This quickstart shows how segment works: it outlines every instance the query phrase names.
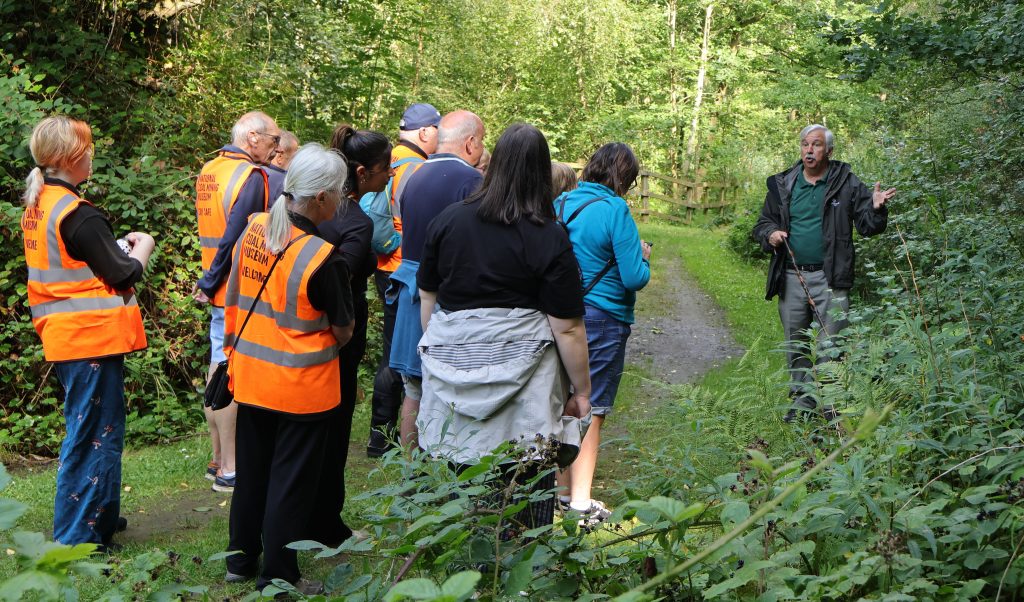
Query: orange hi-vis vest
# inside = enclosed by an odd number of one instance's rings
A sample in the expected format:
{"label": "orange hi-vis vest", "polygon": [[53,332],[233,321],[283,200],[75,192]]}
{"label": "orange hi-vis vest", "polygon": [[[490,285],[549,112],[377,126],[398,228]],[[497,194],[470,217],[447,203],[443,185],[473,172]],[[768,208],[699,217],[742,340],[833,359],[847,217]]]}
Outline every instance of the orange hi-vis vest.
{"label": "orange hi-vis vest", "polygon": [[28,299],[34,325],[42,341],[45,360],[53,362],[89,359],[122,354],[146,348],[147,342],[139,306],[131,290],[128,299],[100,280],[86,263],[72,258],[68,253],[59,228],[64,218],[86,201],[62,186],[45,184],[37,204],[25,210],[21,222],[28,273]]}
{"label": "orange hi-vis vest", "polygon": [[[392,197],[390,201],[392,208],[394,227],[397,233],[402,233],[402,222],[399,211],[394,210],[399,195],[404,188],[402,184],[403,179],[411,175],[423,162],[413,163],[409,162],[395,168],[395,174],[392,179]],[[379,255],[377,269],[388,272],[393,272],[401,265],[401,246],[399,245],[393,252],[387,255]],[[397,162],[409,158],[423,159],[422,155],[405,145],[399,144],[393,147],[391,159],[393,165]]]}
{"label": "orange hi-vis vest", "polygon": [[[265,189],[263,210],[267,210],[267,199],[269,195],[269,184],[265,171],[251,161],[247,155],[221,149],[218,156],[205,164],[200,172],[196,185],[196,204],[203,271],[209,270],[214,260],[218,247],[227,227],[227,220],[243,186],[253,171],[259,171],[263,177]],[[222,282],[211,300],[212,304],[220,307],[225,305],[225,288]]]}
{"label": "orange hi-vis vest", "polygon": [[[310,414],[330,410],[341,403],[338,344],[326,315],[312,306],[307,295],[309,280],[328,258],[334,248],[330,244],[293,226],[291,232],[292,244],[284,251],[255,307],[253,302],[275,259],[266,248],[268,213],[254,214],[235,247],[231,272],[226,292],[224,349],[229,358],[229,383],[236,402],[291,414]],[[237,341],[236,336],[251,308],[253,313]]]}

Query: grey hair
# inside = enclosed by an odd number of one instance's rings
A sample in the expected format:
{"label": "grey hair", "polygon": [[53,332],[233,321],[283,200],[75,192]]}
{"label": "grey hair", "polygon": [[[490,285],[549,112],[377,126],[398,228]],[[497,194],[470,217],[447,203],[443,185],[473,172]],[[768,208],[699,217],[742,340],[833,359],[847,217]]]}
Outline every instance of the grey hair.
{"label": "grey hair", "polygon": [[343,189],[347,180],[348,168],[342,155],[333,149],[328,149],[317,143],[309,143],[299,148],[292,160],[284,180],[282,196],[278,197],[270,211],[268,223],[267,245],[270,253],[277,255],[286,247],[290,239],[291,225],[288,212],[304,212],[319,192],[333,192],[339,200],[335,212],[343,215],[347,204]]}
{"label": "grey hair", "polygon": [[476,135],[479,127],[479,123],[477,119],[469,118],[463,118],[456,121],[454,125],[446,127],[442,124],[438,129],[438,146],[456,145],[461,144],[470,137]]}
{"label": "grey hair", "polygon": [[820,130],[824,131],[826,146],[826,150],[830,151],[833,150],[834,144],[834,134],[826,126],[819,124],[811,124],[802,129],[800,133],[799,139],[801,143],[810,133]]}
{"label": "grey hair", "polygon": [[268,115],[260,111],[253,111],[245,114],[237,120],[231,130],[232,138],[232,145],[239,147],[243,147],[247,146],[247,135],[249,131],[261,132],[265,132],[275,124],[274,120]]}
{"label": "grey hair", "polygon": [[299,140],[295,134],[286,130],[280,130],[281,141],[279,147],[283,152],[286,148],[297,149],[299,145]]}

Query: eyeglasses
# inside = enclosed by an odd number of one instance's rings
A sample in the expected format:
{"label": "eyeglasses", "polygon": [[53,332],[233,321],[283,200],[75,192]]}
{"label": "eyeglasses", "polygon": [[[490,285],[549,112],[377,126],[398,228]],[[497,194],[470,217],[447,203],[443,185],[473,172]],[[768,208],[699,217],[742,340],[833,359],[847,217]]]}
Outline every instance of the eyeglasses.
{"label": "eyeglasses", "polygon": [[281,139],[281,135],[273,135],[262,132],[252,132],[260,136],[266,136],[272,138],[275,146],[279,146]]}

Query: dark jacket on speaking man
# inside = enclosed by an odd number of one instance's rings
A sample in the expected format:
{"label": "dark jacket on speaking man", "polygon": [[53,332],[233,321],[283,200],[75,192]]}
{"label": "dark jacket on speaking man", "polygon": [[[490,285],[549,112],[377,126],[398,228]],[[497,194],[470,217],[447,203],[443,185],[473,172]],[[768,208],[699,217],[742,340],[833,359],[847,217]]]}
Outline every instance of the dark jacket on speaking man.
{"label": "dark jacket on speaking man", "polygon": [[[884,205],[876,211],[873,206],[873,191],[859,180],[847,163],[831,160],[827,172],[827,181],[823,204],[822,234],[824,245],[823,269],[829,286],[834,289],[849,289],[853,286],[854,266],[853,225],[862,237],[882,233],[887,225],[888,208]],[[777,295],[781,297],[785,279],[785,268],[792,262],[784,244],[775,249],[767,242],[771,233],[777,230],[790,232],[790,201],[797,178],[803,167],[799,160],[794,166],[767,179],[767,193],[761,213],[752,233],[765,252],[774,253],[769,267],[765,298],[769,300]]]}

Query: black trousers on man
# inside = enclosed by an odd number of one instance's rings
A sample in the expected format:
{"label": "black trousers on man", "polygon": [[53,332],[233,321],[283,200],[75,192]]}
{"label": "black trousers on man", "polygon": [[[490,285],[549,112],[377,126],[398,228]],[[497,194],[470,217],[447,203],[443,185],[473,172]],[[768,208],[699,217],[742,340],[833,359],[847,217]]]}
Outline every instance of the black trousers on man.
{"label": "black trousers on man", "polygon": [[[300,577],[296,552],[286,548],[287,544],[307,538],[323,468],[332,422],[323,413],[312,417],[287,414],[241,404],[238,408],[236,429],[237,479],[232,499],[229,522],[229,551],[243,552],[226,558],[228,572],[240,575],[258,576],[257,587],[261,589],[277,577],[294,584]],[[264,556],[262,571],[258,568],[261,552]]]}
{"label": "black trousers on man", "polygon": [[391,345],[396,320],[397,304],[384,304],[384,294],[390,284],[390,273],[378,270],[374,274],[374,282],[383,306],[383,330],[382,353],[375,378],[372,400],[371,428],[384,433],[389,439],[394,438],[403,397],[403,387],[401,376],[389,366]]}

